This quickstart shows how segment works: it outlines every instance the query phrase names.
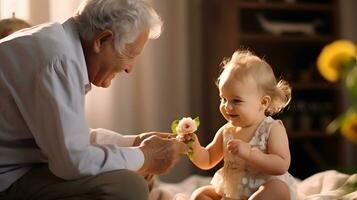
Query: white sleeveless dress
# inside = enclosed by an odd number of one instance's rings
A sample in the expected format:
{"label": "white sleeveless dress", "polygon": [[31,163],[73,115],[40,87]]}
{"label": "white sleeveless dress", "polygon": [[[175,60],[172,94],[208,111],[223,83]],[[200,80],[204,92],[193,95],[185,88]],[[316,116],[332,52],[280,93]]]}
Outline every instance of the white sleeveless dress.
{"label": "white sleeveless dress", "polygon": [[[224,166],[216,172],[211,181],[211,185],[215,186],[217,192],[223,195],[223,199],[229,199],[246,200],[263,184],[267,181],[273,179],[280,179],[288,185],[290,192],[290,200],[297,200],[296,184],[294,179],[287,171],[284,175],[276,176],[268,175],[261,173],[257,170],[246,167],[245,161],[229,153],[227,149],[227,143],[230,139],[234,139],[234,134],[235,128],[227,128],[223,135],[224,159]],[[275,120],[270,117],[266,117],[258,127],[252,138],[249,142],[252,148],[257,148],[264,152],[266,152],[267,139],[269,138],[270,128],[273,123],[283,123],[279,120]]]}

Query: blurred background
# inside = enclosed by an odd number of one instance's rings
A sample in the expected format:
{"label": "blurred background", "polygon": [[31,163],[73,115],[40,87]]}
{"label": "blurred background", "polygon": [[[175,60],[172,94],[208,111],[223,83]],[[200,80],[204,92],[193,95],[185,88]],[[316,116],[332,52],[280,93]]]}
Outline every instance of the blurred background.
{"label": "blurred background", "polygon": [[[289,135],[292,158],[290,173],[298,178],[303,179],[317,172],[333,169],[348,173],[357,172],[357,145],[339,134],[329,135],[325,131],[328,123],[342,112],[350,103],[341,85],[329,83],[320,76],[316,68],[316,60],[319,53],[326,44],[341,38],[357,42],[357,12],[357,1],[353,0],[148,0],[158,12],[164,21],[164,31],[160,39],[149,41],[131,74],[120,74],[108,89],[93,88],[86,100],[87,118],[92,128],[107,128],[123,134],[136,134],[149,131],[170,131],[170,122],[185,116],[200,117],[201,123],[198,132],[202,144],[209,144],[215,133],[225,122],[218,109],[219,99],[215,81],[220,71],[220,63],[224,57],[230,57],[236,48],[250,49],[259,56],[263,57],[273,66],[276,76],[287,80],[293,85],[293,99],[285,111],[276,117],[282,119]],[[23,20],[32,25],[50,22],[62,22],[73,14],[81,0],[0,0],[0,19],[14,18]],[[159,178],[167,182],[177,182],[193,174],[211,176],[220,165],[211,170],[203,171],[193,166],[187,158],[183,157],[170,173]]]}

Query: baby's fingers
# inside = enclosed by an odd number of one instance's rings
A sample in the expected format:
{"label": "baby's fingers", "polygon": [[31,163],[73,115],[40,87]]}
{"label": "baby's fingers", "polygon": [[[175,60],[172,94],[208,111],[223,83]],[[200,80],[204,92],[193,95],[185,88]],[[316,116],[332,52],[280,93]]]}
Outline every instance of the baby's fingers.
{"label": "baby's fingers", "polygon": [[230,153],[231,151],[231,153],[237,149],[237,147],[235,143],[230,143],[232,144],[227,144],[227,148]]}
{"label": "baby's fingers", "polygon": [[227,147],[229,148],[230,147],[236,147],[237,145],[237,140],[233,139],[231,141],[230,139],[227,143]]}

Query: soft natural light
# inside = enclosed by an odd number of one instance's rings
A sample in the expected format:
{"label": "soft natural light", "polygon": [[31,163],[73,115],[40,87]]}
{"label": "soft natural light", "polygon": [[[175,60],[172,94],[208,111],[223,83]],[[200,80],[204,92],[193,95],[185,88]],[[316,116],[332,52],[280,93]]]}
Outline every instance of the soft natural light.
{"label": "soft natural light", "polygon": [[40,0],[42,1],[34,0],[0,0],[0,19],[11,18],[13,13],[15,13],[15,17],[26,21],[34,25],[41,23],[48,22],[62,22],[68,18],[72,16],[76,9],[83,0],[68,0],[64,1],[52,0]]}
{"label": "soft natural light", "polygon": [[67,3],[62,2],[64,1],[53,0],[49,0],[50,12],[50,21],[55,21],[60,22],[65,20],[69,17],[72,16],[75,11],[82,1],[83,0],[66,0],[69,2]]}
{"label": "soft natural light", "polygon": [[19,18],[26,20],[29,20],[29,13],[28,9],[29,1],[31,0],[0,0],[0,18],[2,19],[6,18],[10,18],[12,17],[12,13],[15,13],[15,15],[18,19]]}

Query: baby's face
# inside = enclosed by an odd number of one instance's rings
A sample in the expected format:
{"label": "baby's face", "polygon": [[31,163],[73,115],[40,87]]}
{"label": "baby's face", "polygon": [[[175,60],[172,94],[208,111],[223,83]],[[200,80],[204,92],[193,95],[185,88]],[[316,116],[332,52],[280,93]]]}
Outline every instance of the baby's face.
{"label": "baby's face", "polygon": [[245,127],[250,126],[256,123],[260,123],[261,118],[264,117],[264,110],[262,106],[262,96],[263,96],[253,78],[247,77],[243,79],[238,79],[231,76],[227,76],[220,80],[219,85],[219,91],[221,100],[220,107],[220,111],[224,118],[234,126]]}

